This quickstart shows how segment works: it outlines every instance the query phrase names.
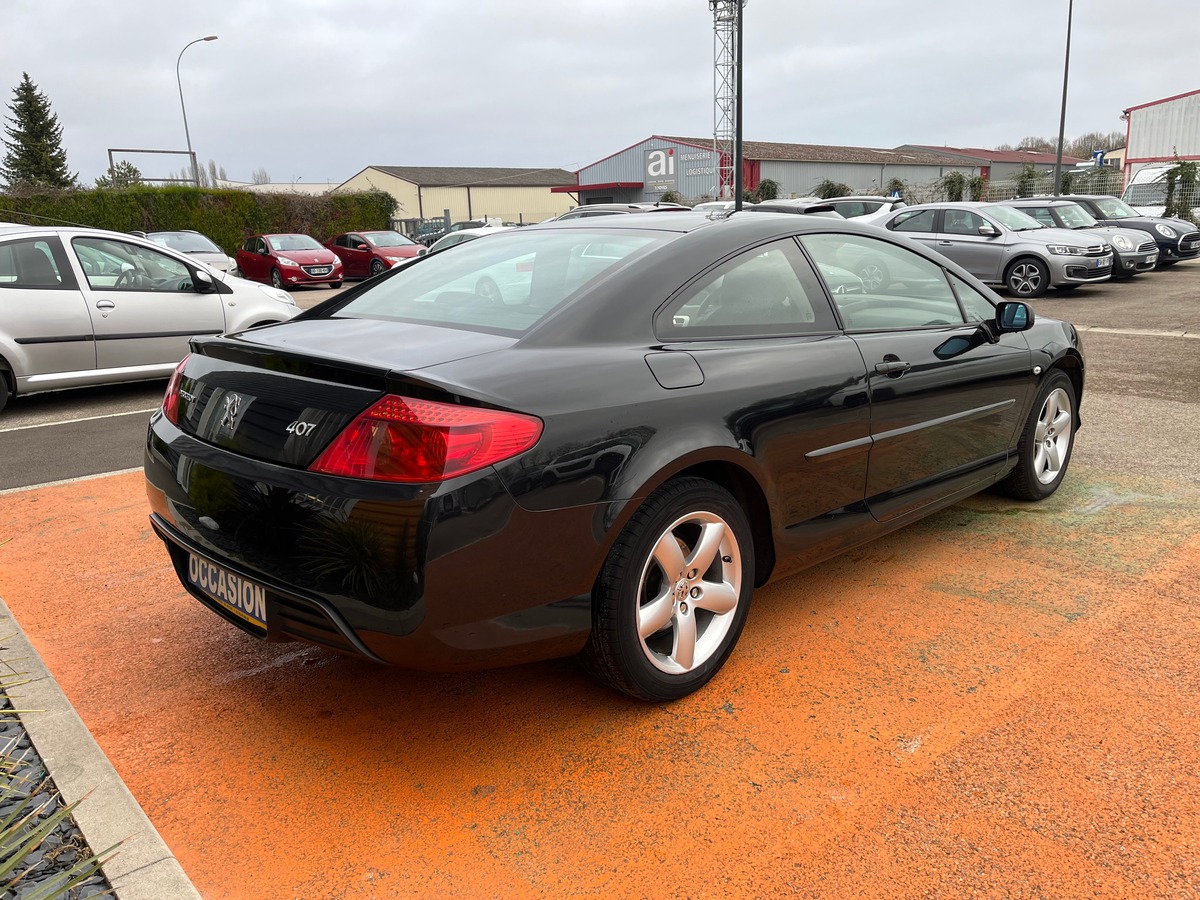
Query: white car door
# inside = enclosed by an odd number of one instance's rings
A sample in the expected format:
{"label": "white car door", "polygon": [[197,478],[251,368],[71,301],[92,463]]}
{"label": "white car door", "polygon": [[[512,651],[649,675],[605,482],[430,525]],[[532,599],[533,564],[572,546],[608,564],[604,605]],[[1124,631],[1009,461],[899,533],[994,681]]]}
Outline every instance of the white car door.
{"label": "white car door", "polygon": [[59,238],[52,235],[21,237],[0,242],[0,345],[17,379],[19,392],[30,384],[47,386],[61,382],[63,374],[89,372],[95,368],[96,358],[92,324],[84,298]]}
{"label": "white car door", "polygon": [[225,330],[222,295],[216,292],[199,293],[190,267],[182,260],[142,245],[109,237],[75,236],[70,243],[82,277],[81,284],[91,312],[95,332],[97,367],[103,370],[136,368],[150,370],[160,368],[167,373],[186,353],[190,336],[219,334]]}

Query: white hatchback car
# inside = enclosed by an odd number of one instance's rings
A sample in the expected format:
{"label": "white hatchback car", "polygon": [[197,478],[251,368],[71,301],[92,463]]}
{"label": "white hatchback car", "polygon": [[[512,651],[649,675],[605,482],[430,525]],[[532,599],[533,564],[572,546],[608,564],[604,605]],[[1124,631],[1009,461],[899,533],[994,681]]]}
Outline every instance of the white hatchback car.
{"label": "white hatchback car", "polygon": [[286,291],[245,281],[132,235],[91,229],[20,226],[0,229],[0,410],[12,396],[67,388],[169,377],[194,335],[214,335],[289,320],[300,311]]}

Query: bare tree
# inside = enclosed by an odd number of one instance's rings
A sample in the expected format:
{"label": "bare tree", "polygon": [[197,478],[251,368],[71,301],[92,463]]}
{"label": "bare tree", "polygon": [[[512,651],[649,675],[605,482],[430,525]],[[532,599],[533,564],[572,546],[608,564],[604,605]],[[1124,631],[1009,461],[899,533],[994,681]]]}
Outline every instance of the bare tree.
{"label": "bare tree", "polygon": [[270,183],[271,180],[269,174],[265,168],[259,168],[254,171],[252,175],[252,182],[255,184],[265,184]]}

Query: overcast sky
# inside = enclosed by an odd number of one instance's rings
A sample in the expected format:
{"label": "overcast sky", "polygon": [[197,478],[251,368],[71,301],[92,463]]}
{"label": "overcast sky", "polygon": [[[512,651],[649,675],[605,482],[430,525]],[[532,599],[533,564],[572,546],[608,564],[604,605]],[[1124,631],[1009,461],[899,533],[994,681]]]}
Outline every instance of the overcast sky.
{"label": "overcast sky", "polygon": [[[214,158],[231,179],[248,181],[260,166],[276,181],[342,181],[369,165],[457,165],[579,168],[656,133],[710,137],[713,129],[713,35],[708,0],[190,0],[0,0],[0,91],[6,111],[23,70],[41,87],[62,124],[69,165],[89,184],[106,169],[108,147],[186,149],[175,71],[177,54],[190,40],[215,33],[220,40],[189,47],[180,66],[192,143],[202,164]],[[1057,133],[1068,0],[752,0],[745,9],[744,134],[750,140],[891,147],[907,142],[989,147]],[[1200,12],[1192,0],[1076,0],[1066,133],[1123,129],[1122,108],[1200,88]],[[183,167],[183,159],[143,157],[134,161],[148,176]]]}

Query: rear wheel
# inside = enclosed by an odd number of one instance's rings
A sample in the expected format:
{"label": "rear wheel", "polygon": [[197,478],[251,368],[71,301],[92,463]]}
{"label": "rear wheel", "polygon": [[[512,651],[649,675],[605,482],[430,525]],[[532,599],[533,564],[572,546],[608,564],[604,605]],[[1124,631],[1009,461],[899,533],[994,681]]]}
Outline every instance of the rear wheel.
{"label": "rear wheel", "polygon": [[1010,265],[1004,276],[1005,285],[1009,293],[1021,298],[1033,298],[1042,296],[1050,285],[1050,273],[1045,264],[1034,258],[1025,257],[1017,260]]}
{"label": "rear wheel", "polygon": [[749,523],[741,506],[722,488],[704,479],[686,478],[671,482],[649,497],[627,525],[608,556],[593,592],[593,629],[583,653],[584,664],[603,682],[634,697],[658,702],[678,699],[702,687],[720,670],[738,640],[748,612],[754,578],[752,538]]}
{"label": "rear wheel", "polygon": [[1041,385],[1018,445],[1018,464],[1001,485],[1007,494],[1018,499],[1032,501],[1044,499],[1056,491],[1066,473],[1073,447],[1076,401],[1075,388],[1070,378],[1061,370],[1056,369],[1051,371]]}

